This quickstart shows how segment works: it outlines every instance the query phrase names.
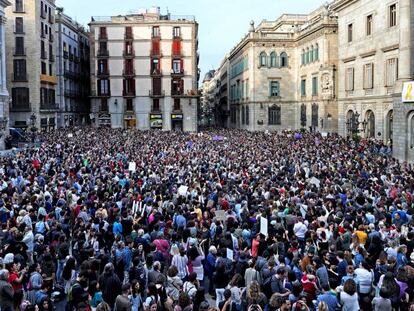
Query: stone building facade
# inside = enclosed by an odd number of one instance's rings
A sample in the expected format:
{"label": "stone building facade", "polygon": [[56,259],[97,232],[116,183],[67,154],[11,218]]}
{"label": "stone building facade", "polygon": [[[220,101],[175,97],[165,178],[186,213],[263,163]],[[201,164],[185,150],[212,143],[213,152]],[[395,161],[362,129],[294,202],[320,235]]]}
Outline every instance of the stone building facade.
{"label": "stone building facade", "polygon": [[24,129],[33,128],[47,131],[55,128],[57,116],[56,95],[56,86],[57,85],[55,59],[56,41],[54,37],[55,11],[55,0],[11,0],[12,5],[5,9],[7,18],[6,27],[6,39],[8,43],[6,47],[7,73],[7,82],[11,98],[10,109],[10,126]]}
{"label": "stone building facade", "polygon": [[58,86],[57,89],[57,104],[59,108],[58,117],[58,127],[65,127],[86,124],[89,119],[90,107],[90,69],[90,61],[89,34],[85,28],[63,13],[63,10],[59,8],[56,14],[56,25],[55,30],[57,41],[57,50],[56,54]]}
{"label": "stone building facade", "polygon": [[91,71],[92,111],[91,115],[96,126],[110,126],[114,128],[128,128],[197,131],[198,83],[199,76],[198,63],[198,25],[193,16],[175,16],[160,14],[159,8],[154,8],[147,10],[140,10],[136,13],[123,16],[101,17],[93,17],[90,23],[91,39]]}
{"label": "stone building facade", "polygon": [[6,64],[6,44],[8,44],[5,39],[5,24],[6,20],[5,15],[5,8],[11,5],[10,1],[4,0],[0,0],[0,150],[5,150],[4,139],[8,134],[9,120],[9,94],[7,89]]}
{"label": "stone building facade", "polygon": [[[249,32],[230,52],[223,62],[226,66],[221,65],[222,70],[217,70],[215,75],[220,76],[218,86],[221,91],[216,104],[221,106],[224,123],[228,122],[229,126],[253,131],[295,129],[304,128],[321,131],[337,132],[337,65],[338,61],[337,28],[337,19],[326,5],[309,14],[297,15],[285,14],[275,21],[263,21],[256,29],[252,21]],[[224,120],[227,113],[228,121]]]}

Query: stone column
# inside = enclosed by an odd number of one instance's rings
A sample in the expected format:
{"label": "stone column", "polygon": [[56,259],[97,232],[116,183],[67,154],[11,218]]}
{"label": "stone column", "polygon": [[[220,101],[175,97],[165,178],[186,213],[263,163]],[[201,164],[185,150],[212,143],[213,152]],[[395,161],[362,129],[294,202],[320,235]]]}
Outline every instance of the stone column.
{"label": "stone column", "polygon": [[410,80],[412,79],[411,72],[411,46],[412,42],[411,37],[411,0],[399,0],[399,26],[400,30],[399,55],[399,78],[401,82]]}

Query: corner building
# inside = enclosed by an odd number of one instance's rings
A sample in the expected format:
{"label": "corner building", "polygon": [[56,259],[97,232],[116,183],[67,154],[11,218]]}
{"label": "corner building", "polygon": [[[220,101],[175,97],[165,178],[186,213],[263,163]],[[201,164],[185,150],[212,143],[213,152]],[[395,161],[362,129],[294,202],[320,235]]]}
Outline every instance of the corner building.
{"label": "corner building", "polygon": [[135,14],[123,16],[101,17],[93,17],[90,23],[91,39],[91,117],[95,126],[110,126],[114,128],[137,128],[143,130],[152,129],[197,131],[197,109],[199,97],[198,86],[199,73],[198,66],[198,25],[193,16],[183,16],[161,15],[158,7],[147,10],[140,10]]}

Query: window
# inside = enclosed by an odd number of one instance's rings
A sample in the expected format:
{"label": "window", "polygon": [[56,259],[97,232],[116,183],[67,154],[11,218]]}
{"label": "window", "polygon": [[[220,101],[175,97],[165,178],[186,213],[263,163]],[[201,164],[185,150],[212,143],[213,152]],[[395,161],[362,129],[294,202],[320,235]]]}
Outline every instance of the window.
{"label": "window", "polygon": [[345,89],[347,91],[353,91],[354,89],[354,68],[347,68],[346,71]]}
{"label": "window", "polygon": [[318,94],[318,78],[316,77],[312,77],[312,96],[317,96]]}
{"label": "window", "polygon": [[24,37],[16,37],[15,40],[15,55],[25,55],[24,41]]}
{"label": "window", "polygon": [[173,73],[177,73],[176,74],[184,72],[183,71],[183,60],[181,59],[174,59],[172,65]]}
{"label": "window", "polygon": [[16,3],[15,7],[15,11],[18,12],[24,12],[24,5],[23,0],[16,0],[15,5]]}
{"label": "window", "polygon": [[397,9],[396,4],[393,4],[389,6],[389,27],[393,27],[396,26],[397,22]]}
{"label": "window", "polygon": [[245,98],[249,98],[249,80],[246,80],[245,83]]}
{"label": "window", "polygon": [[99,39],[107,39],[107,32],[106,27],[100,27],[99,30]]}
{"label": "window", "polygon": [[152,81],[152,89],[153,95],[161,95],[161,78],[160,78],[156,77],[158,78],[153,78]]}
{"label": "window", "polygon": [[174,105],[173,110],[176,111],[180,111],[181,109],[180,99],[179,98],[175,98],[174,101]]}
{"label": "window", "polygon": [[263,51],[260,55],[260,66],[263,67],[267,66],[267,54],[264,52]]}
{"label": "window", "polygon": [[275,106],[269,107],[268,112],[268,121],[269,125],[281,125],[281,107],[277,105],[273,105]]}
{"label": "window", "polygon": [[135,95],[135,79],[124,79],[123,82],[123,89],[124,95],[128,95],[127,96],[131,95]]}
{"label": "window", "polygon": [[348,27],[348,42],[352,42],[353,40],[353,24],[349,24]]}
{"label": "window", "polygon": [[314,60],[314,49],[313,44],[310,49],[310,62],[312,63]]}
{"label": "window", "polygon": [[100,111],[108,111],[108,104],[107,99],[101,99]]}
{"label": "window", "polygon": [[371,36],[372,34],[372,27],[373,19],[373,15],[368,15],[366,18],[366,34],[367,36]]}
{"label": "window", "polygon": [[306,110],[306,106],[307,105],[303,104],[301,106],[301,113],[300,117],[301,125],[302,127],[306,127],[307,121]]}
{"label": "window", "polygon": [[133,45],[132,41],[129,41],[125,42],[125,54],[128,55],[132,55],[133,53]]}
{"label": "window", "polygon": [[[101,52],[106,51],[107,51],[107,42],[100,42],[99,44],[99,48]],[[67,49],[66,50],[67,52]]]}
{"label": "window", "polygon": [[98,60],[98,74],[108,74],[108,61],[105,59],[102,59]]}
{"label": "window", "polygon": [[152,37],[160,37],[160,30],[159,26],[153,26],[152,29]]}
{"label": "window", "polygon": [[310,59],[309,50],[309,48],[307,48],[306,53],[305,59],[305,63],[308,64]]}
{"label": "window", "polygon": [[275,52],[272,52],[270,55],[270,67],[277,67],[276,58],[277,57]]}
{"label": "window", "polygon": [[160,111],[160,107],[159,100],[157,97],[157,99],[153,99],[152,111]]}
{"label": "window", "polygon": [[23,17],[16,17],[15,22],[15,33],[19,34],[23,34],[24,32],[24,30]]}
{"label": "window", "polygon": [[29,88],[19,87],[15,88],[12,88],[12,104],[14,107],[19,106],[29,106]]}
{"label": "window", "polygon": [[276,97],[280,96],[280,86],[279,81],[271,81],[270,84],[270,96],[272,97]]}
{"label": "window", "polygon": [[244,126],[245,122],[245,108],[246,107],[242,106],[242,122],[241,122]]}
{"label": "window", "polygon": [[306,96],[306,79],[302,79],[301,82],[301,96]]}
{"label": "window", "polygon": [[284,52],[283,51],[280,55],[280,67],[287,67],[288,65],[288,57],[286,53]]}
{"label": "window", "polygon": [[133,111],[133,99],[126,99],[126,111]]}
{"label": "window", "polygon": [[132,27],[131,26],[127,26],[125,29],[125,38],[128,39],[132,39],[133,37]]}
{"label": "window", "polygon": [[49,75],[52,76],[53,74],[53,65],[51,64],[49,64]]}
{"label": "window", "polygon": [[386,77],[385,86],[394,86],[394,85],[398,78],[398,59],[396,58],[386,59]]}
{"label": "window", "polygon": [[13,66],[14,68],[14,80],[17,81],[23,81],[27,80],[26,73],[26,60],[22,59],[17,59],[19,60],[14,60]]}
{"label": "window", "polygon": [[180,27],[174,27],[173,30],[173,37],[176,38],[181,36],[181,31]]}
{"label": "window", "polygon": [[47,67],[45,62],[41,62],[41,74],[43,75],[47,75]]}
{"label": "window", "polygon": [[319,60],[319,46],[320,45],[316,44],[313,53],[314,51],[314,60],[317,61]]}
{"label": "window", "polygon": [[318,125],[318,106],[315,102],[313,105],[312,103],[312,109],[311,113],[312,113],[311,123],[312,127],[317,127]]}
{"label": "window", "polygon": [[98,80],[98,95],[101,96],[106,96],[110,94],[110,81],[107,79],[102,79]]}
{"label": "window", "polygon": [[301,60],[301,64],[304,65],[305,65],[305,50],[302,50]]}
{"label": "window", "polygon": [[365,64],[363,69],[364,73],[363,80],[363,88],[366,89],[372,89],[373,87],[373,81],[374,77],[373,64],[371,63],[367,64]]}
{"label": "window", "polygon": [[245,110],[246,118],[245,116],[246,125],[249,125],[249,108],[247,105]]}
{"label": "window", "polygon": [[152,59],[151,60],[151,74],[159,74],[160,72],[160,63],[158,58],[154,58]]}

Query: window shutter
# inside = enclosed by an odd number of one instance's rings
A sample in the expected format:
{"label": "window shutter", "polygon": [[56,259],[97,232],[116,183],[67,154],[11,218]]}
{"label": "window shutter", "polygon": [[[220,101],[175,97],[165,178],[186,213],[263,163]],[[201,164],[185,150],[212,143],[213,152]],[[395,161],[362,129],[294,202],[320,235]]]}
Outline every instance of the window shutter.
{"label": "window shutter", "polygon": [[269,95],[271,98],[272,94],[272,81],[269,81]]}

